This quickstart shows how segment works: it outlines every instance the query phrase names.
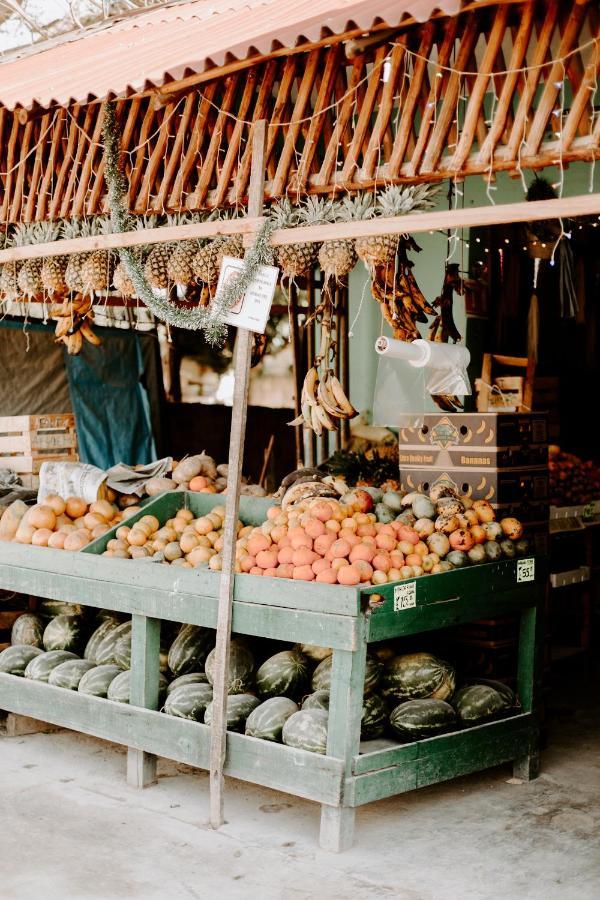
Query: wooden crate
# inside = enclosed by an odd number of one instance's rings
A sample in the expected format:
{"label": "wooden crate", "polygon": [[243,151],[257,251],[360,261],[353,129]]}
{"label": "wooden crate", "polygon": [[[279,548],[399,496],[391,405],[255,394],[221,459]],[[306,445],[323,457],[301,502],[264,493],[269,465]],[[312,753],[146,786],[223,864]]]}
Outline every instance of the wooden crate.
{"label": "wooden crate", "polygon": [[[321,803],[321,846],[334,850],[347,849],[352,841],[355,807],[512,760],[517,777],[535,778],[538,768],[538,709],[540,622],[538,611],[546,574],[538,560],[525,582],[519,560],[503,561],[374,587],[346,587],[236,574],[232,614],[234,633],[331,647],[333,652],[327,752],[321,755],[231,732],[227,736],[225,774]],[[125,612],[133,617],[131,699],[127,705],[0,673],[0,708],[128,746],[127,781],[140,788],[156,781],[156,756],[171,758],[198,768],[209,768],[211,727],[158,713],[158,689],[160,620],[216,627],[220,574],[207,570],[174,568],[101,556],[110,532],[80,553],[69,554],[47,548],[0,544],[0,587],[36,592],[40,596]],[[519,715],[406,744],[390,739],[360,742],[365,664],[370,643],[437,630],[479,619],[513,615],[520,619],[517,688],[522,705]],[[184,505],[199,515],[221,501],[217,496],[169,492],[158,497],[128,523],[151,511],[162,523]],[[267,501],[241,497],[240,518],[249,524],[263,519]]]}
{"label": "wooden crate", "polygon": [[49,414],[37,416],[0,417],[0,467],[6,467],[17,473],[32,476],[31,484],[24,485],[35,487],[34,478],[39,473],[42,462],[49,460],[78,461],[75,421],[73,414]]}

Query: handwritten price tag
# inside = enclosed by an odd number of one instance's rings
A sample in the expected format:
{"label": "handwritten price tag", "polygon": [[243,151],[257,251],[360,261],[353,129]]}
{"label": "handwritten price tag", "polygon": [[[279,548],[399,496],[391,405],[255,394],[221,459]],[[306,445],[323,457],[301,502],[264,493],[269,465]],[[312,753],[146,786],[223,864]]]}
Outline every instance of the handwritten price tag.
{"label": "handwritten price tag", "polygon": [[520,583],[533,581],[535,578],[535,558],[527,558],[525,559],[521,559],[517,561],[517,582]]}
{"label": "handwritten price tag", "polygon": [[416,582],[410,582],[395,586],[394,591],[394,611],[401,611],[416,607]]}

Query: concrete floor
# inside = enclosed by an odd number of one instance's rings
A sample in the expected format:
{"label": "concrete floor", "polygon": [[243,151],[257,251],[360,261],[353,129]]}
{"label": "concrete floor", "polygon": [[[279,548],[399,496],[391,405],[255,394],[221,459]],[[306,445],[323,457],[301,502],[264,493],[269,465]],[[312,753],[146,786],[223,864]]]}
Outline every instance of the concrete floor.
{"label": "concrete floor", "polygon": [[314,804],[229,779],[226,798],[227,823],[218,834],[207,828],[208,775],[161,760],[159,784],[140,793],[126,786],[124,749],[66,731],[15,738],[0,737],[0,899],[5,900],[88,900],[211,898],[325,898],[329,900],[388,897],[403,900],[592,900],[600,899],[600,698],[590,692],[584,697],[570,689],[552,718],[549,749],[543,754],[543,775],[530,784],[511,783],[507,766],[367,806],[358,811],[355,849],[343,855],[331,855],[318,849],[319,808]]}

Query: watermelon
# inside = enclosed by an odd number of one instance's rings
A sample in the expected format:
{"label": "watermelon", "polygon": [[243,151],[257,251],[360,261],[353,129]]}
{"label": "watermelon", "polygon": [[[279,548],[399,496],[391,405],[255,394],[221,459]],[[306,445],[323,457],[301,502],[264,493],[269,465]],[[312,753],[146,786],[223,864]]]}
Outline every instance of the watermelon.
{"label": "watermelon", "polygon": [[[244,732],[245,724],[247,719],[252,711],[260,705],[260,700],[254,695],[248,693],[228,694],[227,701],[227,730],[240,732]],[[204,716],[204,723],[210,725],[212,721],[212,709],[213,705],[211,701],[206,708]]]}
{"label": "watermelon", "polygon": [[24,613],[14,622],[11,632],[11,643],[14,645],[28,645],[40,648],[43,648],[43,639],[44,623],[40,617],[31,613]]}
{"label": "watermelon", "polygon": [[332,648],[327,648],[309,644],[299,644],[302,653],[314,662],[318,663],[331,656],[333,652]]}
{"label": "watermelon", "polygon": [[302,704],[302,709],[318,709],[329,710],[329,704],[330,696],[329,691],[321,689],[309,695],[305,698]]}
{"label": "watermelon", "polygon": [[452,703],[461,722],[465,724],[473,724],[487,720],[505,711],[509,708],[503,695],[489,684],[472,684],[461,687],[454,696]]}
{"label": "watermelon", "polygon": [[[113,679],[108,687],[107,694],[107,699],[117,702],[126,703],[130,703],[130,670],[122,671]],[[168,683],[166,677],[160,673],[159,678],[159,707],[164,700]]]}
{"label": "watermelon", "polygon": [[104,638],[117,628],[121,624],[120,620],[115,617],[108,616],[103,618],[101,622],[91,635],[85,647],[83,657],[97,663],[96,657],[98,649]]}
{"label": "watermelon", "polygon": [[382,681],[382,692],[384,697],[400,702],[408,700],[428,698],[446,700],[452,695],[455,687],[455,670],[450,664],[429,653],[420,652],[395,657],[386,664]]}
{"label": "watermelon", "polygon": [[205,683],[189,683],[182,684],[172,691],[168,691],[164,706],[162,711],[167,714],[200,722],[204,721],[204,714],[207,706],[212,700],[213,692],[211,686]]}
{"label": "watermelon", "polygon": [[167,690],[167,696],[178,687],[189,684],[208,684],[208,678],[204,672],[193,672],[180,676],[169,683]]}
{"label": "watermelon", "polygon": [[53,618],[59,615],[79,616],[83,616],[84,612],[84,608],[81,604],[72,603],[49,599],[44,599],[39,601],[37,611],[42,618]]}
{"label": "watermelon", "polygon": [[504,700],[505,708],[510,709],[515,709],[520,707],[519,701],[513,690],[503,682],[497,680],[484,678],[479,678],[475,679],[470,679],[466,684],[479,684],[488,685],[496,690]]}
{"label": "watermelon", "polygon": [[41,654],[30,661],[25,670],[24,674],[25,678],[29,678],[37,681],[48,682],[49,676],[51,672],[55,667],[68,660],[77,659],[76,655],[70,651],[56,650],[52,650]]}
{"label": "watermelon", "polygon": [[442,700],[428,698],[405,701],[394,708],[390,716],[390,724],[395,733],[402,739],[406,741],[412,741],[433,736],[449,729],[456,723],[456,713],[450,704]]}
{"label": "watermelon", "polygon": [[81,678],[91,669],[95,668],[94,663],[88,660],[78,659],[73,659],[59,664],[50,673],[47,684],[72,690],[77,690]]}
{"label": "watermelon", "polygon": [[[251,652],[237,640],[232,640],[230,646],[230,653],[227,689],[227,694],[245,694],[253,684],[254,658]],[[216,650],[212,649],[206,658],[205,669],[210,684],[214,685],[214,680],[216,661]]]}
{"label": "watermelon", "polygon": [[[383,666],[381,662],[375,657],[367,655],[365,671],[364,690],[365,695],[369,694],[375,691],[379,685],[382,676]],[[333,661],[333,657],[331,656],[325,659],[318,665],[314,671],[311,684],[313,692],[320,690],[330,691],[331,687],[331,677]]]}
{"label": "watermelon", "polygon": [[118,664],[115,655],[116,646],[120,638],[126,635],[131,635],[132,625],[131,619],[119,625],[115,628],[109,629],[96,646],[93,660],[97,665],[112,664]]}
{"label": "watermelon", "polygon": [[0,654],[0,673],[23,676],[30,662],[44,652],[40,649],[29,644],[17,644],[5,648]]}
{"label": "watermelon", "polygon": [[106,664],[92,667],[84,674],[79,682],[78,691],[84,694],[104,698],[106,698],[108,689],[111,683],[117,675],[121,674],[121,669],[117,666],[113,664]]}
{"label": "watermelon", "polygon": [[327,747],[327,736],[328,712],[321,709],[313,708],[311,709],[303,709],[291,715],[284,724],[282,734],[283,743],[291,747],[325,755]]}
{"label": "watermelon", "polygon": [[195,625],[183,624],[168,653],[168,664],[170,669],[176,677],[202,669],[205,665],[207,657],[215,644],[215,630]]}
{"label": "watermelon", "polygon": [[283,726],[289,717],[299,709],[295,702],[286,697],[280,696],[267,699],[254,709],[247,718],[245,730],[246,735],[253,737],[281,743]]}
{"label": "watermelon", "polygon": [[309,673],[309,659],[297,650],[285,650],[267,659],[259,668],[256,674],[256,685],[259,695],[264,698],[287,697],[297,696],[304,689]]}
{"label": "watermelon", "polygon": [[43,637],[43,645],[46,651],[60,650],[76,652],[81,643],[82,637],[83,621],[80,616],[68,615],[61,614],[51,619],[44,630]]}
{"label": "watermelon", "polygon": [[124,670],[131,668],[132,629],[125,629],[116,640],[113,653],[114,663]]}
{"label": "watermelon", "polygon": [[361,721],[361,740],[369,740],[377,738],[381,736],[385,729],[387,721],[387,710],[384,700],[377,694],[371,694],[363,698],[363,705]]}

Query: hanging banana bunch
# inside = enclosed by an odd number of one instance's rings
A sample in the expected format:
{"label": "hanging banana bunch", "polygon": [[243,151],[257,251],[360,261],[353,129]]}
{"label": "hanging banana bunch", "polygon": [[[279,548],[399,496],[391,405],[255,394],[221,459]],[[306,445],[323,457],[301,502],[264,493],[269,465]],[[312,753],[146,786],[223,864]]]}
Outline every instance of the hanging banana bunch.
{"label": "hanging banana bunch", "polygon": [[50,315],[56,321],[55,334],[55,342],[65,344],[69,355],[76,355],[81,352],[84,340],[95,346],[99,346],[102,341],[93,329],[91,323],[94,317],[91,297],[78,294],[72,299],[67,297],[60,305],[51,307]]}
{"label": "hanging banana bunch", "polygon": [[[429,341],[448,343],[451,339],[455,344],[462,339],[455,323],[453,313],[453,298],[454,292],[461,294],[465,291],[458,264],[447,264],[441,294],[433,303],[436,312],[434,320],[431,324],[429,331]],[[459,412],[464,408],[462,403],[456,395],[432,395],[432,399],[441,410],[447,412]]]}
{"label": "hanging banana bunch", "polygon": [[[319,354],[305,376],[301,396],[301,414],[289,424],[294,426],[301,425],[312,430],[319,436],[325,431],[338,431],[340,420],[350,420],[358,414],[348,399],[342,385],[331,366],[332,359],[335,352],[335,343],[332,337],[331,322],[332,302],[329,293],[314,314],[315,318],[320,318],[321,330],[321,339]],[[319,369],[323,363],[326,368],[321,376]]]}

